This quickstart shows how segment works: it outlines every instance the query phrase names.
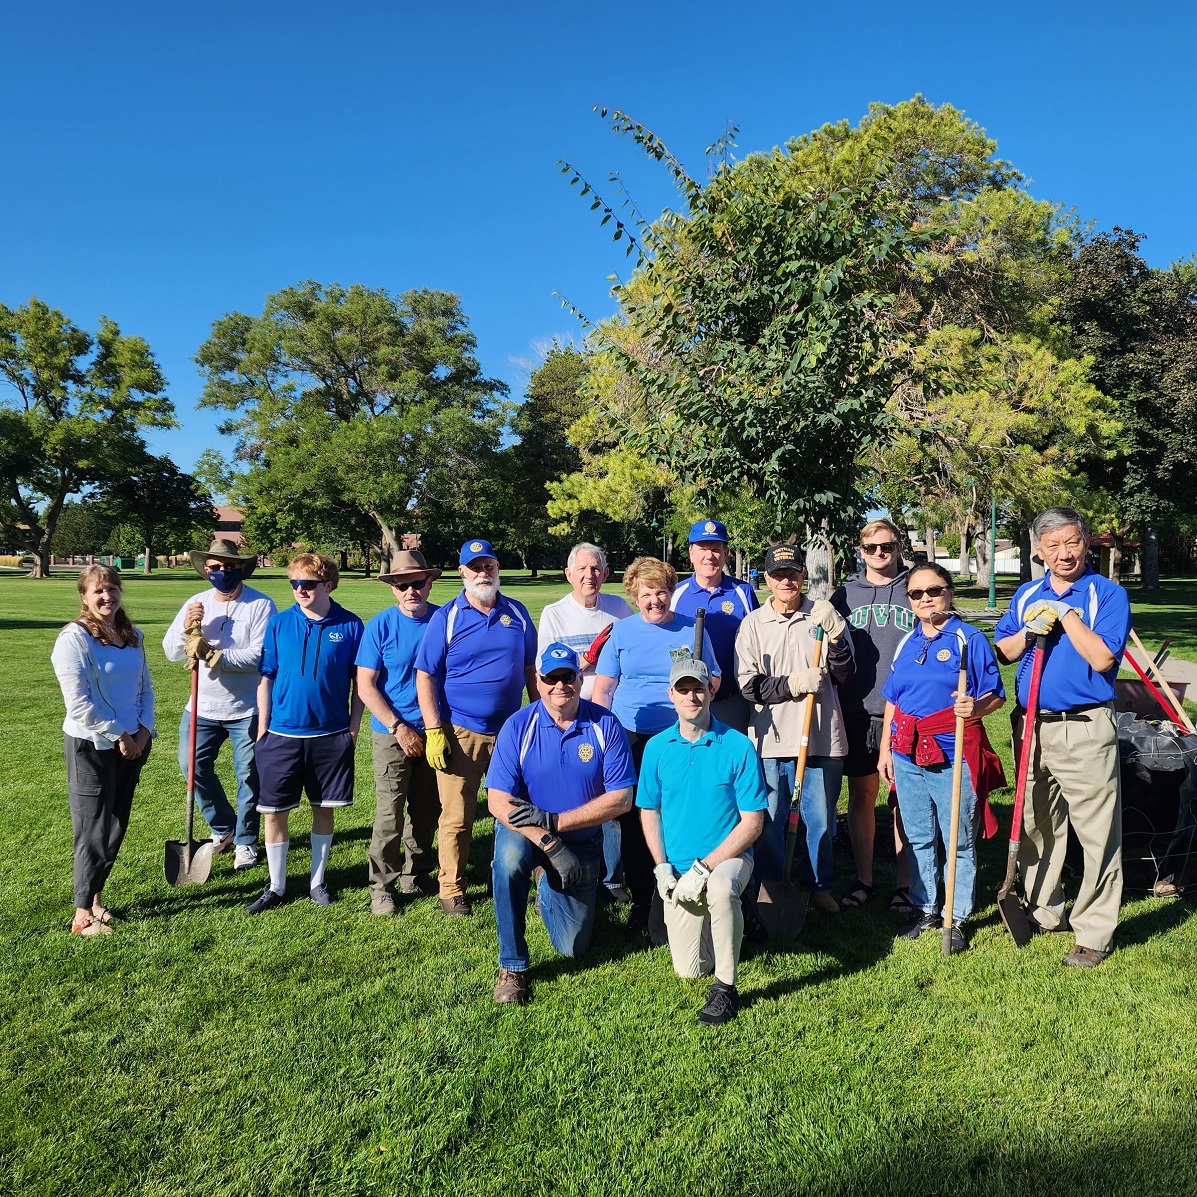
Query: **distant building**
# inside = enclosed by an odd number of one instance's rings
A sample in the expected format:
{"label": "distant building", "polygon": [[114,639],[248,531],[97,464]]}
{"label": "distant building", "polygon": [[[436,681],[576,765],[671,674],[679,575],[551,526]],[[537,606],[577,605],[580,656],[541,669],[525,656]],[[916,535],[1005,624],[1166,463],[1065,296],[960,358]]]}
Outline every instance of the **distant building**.
{"label": "distant building", "polygon": [[217,506],[216,537],[231,540],[239,547],[246,541],[243,532],[244,517],[241,511],[231,507]]}

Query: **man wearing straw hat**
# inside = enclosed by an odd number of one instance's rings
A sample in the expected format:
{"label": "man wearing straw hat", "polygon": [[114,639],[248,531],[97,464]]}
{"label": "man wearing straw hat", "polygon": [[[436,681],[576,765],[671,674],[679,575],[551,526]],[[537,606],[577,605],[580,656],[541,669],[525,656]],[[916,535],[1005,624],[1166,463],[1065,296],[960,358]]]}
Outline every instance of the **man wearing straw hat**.
{"label": "man wearing straw hat", "polygon": [[[258,782],[252,749],[257,735],[257,703],[258,673],[266,627],[277,607],[268,596],[243,584],[256,568],[257,555],[240,553],[234,541],[216,538],[208,549],[189,552],[192,566],[211,586],[186,600],[162,639],[168,661],[196,660],[200,672],[196,738],[195,793],[202,814],[211,829],[215,853],[234,847],[234,869],[246,869],[258,863]],[[216,758],[226,738],[231,743],[237,790],[237,808],[235,814],[216,771]],[[179,740],[179,764],[186,776],[191,713],[189,700],[182,713]]]}
{"label": "man wearing straw hat", "polygon": [[401,551],[393,558],[389,572],[378,575],[378,581],[389,584],[396,604],[368,620],[356,658],[358,691],[371,716],[376,812],[368,858],[372,913],[382,916],[396,914],[398,895],[435,894],[433,840],[440,810],[436,774],[425,758],[424,725],[416,691],[415,662],[428,622],[438,607],[427,600],[431,586],[442,570],[428,567],[420,551]]}

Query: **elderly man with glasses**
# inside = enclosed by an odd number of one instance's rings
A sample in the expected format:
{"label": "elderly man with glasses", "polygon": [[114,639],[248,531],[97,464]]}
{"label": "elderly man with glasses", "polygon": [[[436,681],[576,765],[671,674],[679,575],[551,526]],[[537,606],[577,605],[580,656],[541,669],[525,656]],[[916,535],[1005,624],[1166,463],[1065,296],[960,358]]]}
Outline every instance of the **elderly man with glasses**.
{"label": "elderly man with glasses", "polygon": [[488,775],[488,806],[496,821],[492,873],[499,946],[499,972],[493,998],[498,1003],[525,1004],[530,998],[530,955],[526,937],[528,894],[535,883],[535,904],[555,951],[571,958],[585,951],[591,942],[598,884],[602,873],[602,824],[629,810],[635,778],[628,737],[610,711],[580,697],[581,662],[573,648],[554,641],[540,655],[537,685],[540,698],[509,719],[498,735]]}
{"label": "elderly man with glasses", "polygon": [[397,913],[398,895],[435,894],[433,842],[439,810],[436,774],[425,758],[424,723],[416,691],[415,660],[429,622],[438,607],[427,600],[431,585],[442,574],[440,568],[429,568],[419,551],[402,551],[392,560],[390,570],[377,578],[390,586],[396,604],[368,620],[357,656],[359,692],[371,718],[376,813],[368,856],[372,914],[385,916]]}

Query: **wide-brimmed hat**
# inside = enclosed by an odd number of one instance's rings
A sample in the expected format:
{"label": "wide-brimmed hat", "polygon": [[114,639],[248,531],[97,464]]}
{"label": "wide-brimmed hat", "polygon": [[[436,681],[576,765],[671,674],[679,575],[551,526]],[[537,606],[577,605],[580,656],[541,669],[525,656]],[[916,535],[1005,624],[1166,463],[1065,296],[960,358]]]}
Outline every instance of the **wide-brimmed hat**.
{"label": "wide-brimmed hat", "polygon": [[443,571],[439,568],[429,568],[424,558],[418,550],[401,550],[393,556],[390,570],[377,576],[378,581],[390,584],[402,581],[414,580],[417,575],[435,580],[440,577]]}
{"label": "wide-brimmed hat", "polygon": [[245,554],[238,551],[238,545],[230,539],[215,538],[207,550],[193,550],[188,555],[192,566],[203,579],[207,580],[208,572],[205,566],[208,559],[217,558],[238,564],[242,569],[244,577],[249,577],[257,567],[257,554]]}

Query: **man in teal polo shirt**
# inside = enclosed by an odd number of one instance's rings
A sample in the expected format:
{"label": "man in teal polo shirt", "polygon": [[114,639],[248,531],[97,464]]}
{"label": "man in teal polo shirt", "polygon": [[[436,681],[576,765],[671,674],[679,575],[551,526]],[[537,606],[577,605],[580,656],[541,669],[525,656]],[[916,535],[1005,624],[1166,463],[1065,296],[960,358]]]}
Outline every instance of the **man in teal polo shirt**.
{"label": "man in teal polo shirt", "polygon": [[752,874],[751,846],[764,829],[767,798],[762,766],[748,738],[711,717],[711,674],[705,663],[694,658],[676,662],[670,673],[668,694],[678,715],[678,724],[647,741],[636,798],[648,847],[654,861],[658,889],[665,904],[665,918],[674,969],[680,977],[693,978],[714,973],[715,980],[697,1020],[706,1025],[724,1024],[738,1013],[737,971],[744,926],[740,898]]}

